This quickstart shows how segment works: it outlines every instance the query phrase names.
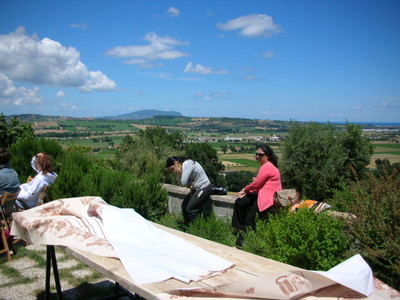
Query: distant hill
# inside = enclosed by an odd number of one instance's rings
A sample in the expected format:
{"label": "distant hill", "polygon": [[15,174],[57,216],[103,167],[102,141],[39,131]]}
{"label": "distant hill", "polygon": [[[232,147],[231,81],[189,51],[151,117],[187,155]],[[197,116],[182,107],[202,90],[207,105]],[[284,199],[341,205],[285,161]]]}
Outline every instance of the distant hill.
{"label": "distant hill", "polygon": [[123,114],[115,116],[107,116],[99,118],[101,119],[124,120],[136,120],[140,119],[151,118],[155,116],[171,116],[178,117],[182,116],[182,114],[178,112],[174,111],[170,111],[152,110],[139,110],[141,111],[130,112],[132,113]]}

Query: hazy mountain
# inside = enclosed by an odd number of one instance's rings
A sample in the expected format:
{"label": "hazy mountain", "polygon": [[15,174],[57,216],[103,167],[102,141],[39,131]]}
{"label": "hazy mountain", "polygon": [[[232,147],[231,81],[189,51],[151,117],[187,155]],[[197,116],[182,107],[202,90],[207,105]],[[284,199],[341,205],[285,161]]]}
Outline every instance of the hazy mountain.
{"label": "hazy mountain", "polygon": [[170,111],[150,110],[139,110],[141,111],[130,112],[132,113],[123,114],[115,116],[107,116],[100,118],[103,119],[114,119],[114,120],[118,119],[122,120],[131,119],[133,120],[138,119],[150,118],[156,116],[173,116],[177,117],[182,116],[182,114],[178,112],[174,111]]}

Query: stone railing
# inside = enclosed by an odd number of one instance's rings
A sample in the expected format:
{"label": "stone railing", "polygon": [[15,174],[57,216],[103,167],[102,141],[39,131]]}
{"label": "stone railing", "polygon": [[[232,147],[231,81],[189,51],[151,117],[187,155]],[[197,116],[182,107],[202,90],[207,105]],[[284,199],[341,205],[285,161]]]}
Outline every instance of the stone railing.
{"label": "stone railing", "polygon": [[[168,203],[169,213],[177,214],[181,214],[181,204],[186,195],[189,193],[189,189],[187,188],[169,184],[164,184],[163,186],[168,192]],[[212,195],[211,197],[213,204],[213,210],[216,215],[220,217],[232,217],[233,210],[235,201],[238,197],[235,195],[222,195],[224,196],[216,195]],[[344,219],[352,219],[357,218],[353,215],[345,212],[331,211],[331,209],[328,213],[336,217]]]}
{"label": "stone railing", "polygon": [[[190,192],[188,188],[169,184],[164,184],[163,187],[167,190],[169,195],[168,200],[168,204],[169,212],[176,214],[181,214],[181,204],[186,195]],[[236,200],[237,196],[233,195],[212,195],[211,197],[213,204],[213,210],[216,215],[220,217],[231,217],[232,215],[235,200]]]}

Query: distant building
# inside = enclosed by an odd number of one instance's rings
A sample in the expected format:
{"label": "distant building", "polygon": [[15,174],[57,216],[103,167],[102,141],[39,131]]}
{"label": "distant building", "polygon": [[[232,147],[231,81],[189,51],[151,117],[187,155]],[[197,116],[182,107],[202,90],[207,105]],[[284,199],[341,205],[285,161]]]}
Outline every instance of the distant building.
{"label": "distant building", "polygon": [[268,137],[268,141],[276,142],[280,141],[281,138],[277,136],[273,135],[270,137]]}
{"label": "distant building", "polygon": [[224,138],[224,141],[229,142],[239,142],[243,140],[242,138],[234,137],[229,137],[229,136],[228,134],[226,138]]}

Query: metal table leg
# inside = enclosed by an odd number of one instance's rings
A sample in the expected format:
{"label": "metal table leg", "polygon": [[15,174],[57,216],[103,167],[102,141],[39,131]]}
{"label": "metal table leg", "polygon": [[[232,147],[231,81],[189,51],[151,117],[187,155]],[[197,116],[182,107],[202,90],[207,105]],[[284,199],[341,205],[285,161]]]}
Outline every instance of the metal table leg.
{"label": "metal table leg", "polygon": [[46,272],[45,293],[45,300],[49,300],[50,298],[50,279],[51,267],[53,267],[54,278],[57,292],[57,296],[59,300],[63,299],[58,269],[56,257],[55,253],[55,249],[53,245],[47,245],[46,262]]}

